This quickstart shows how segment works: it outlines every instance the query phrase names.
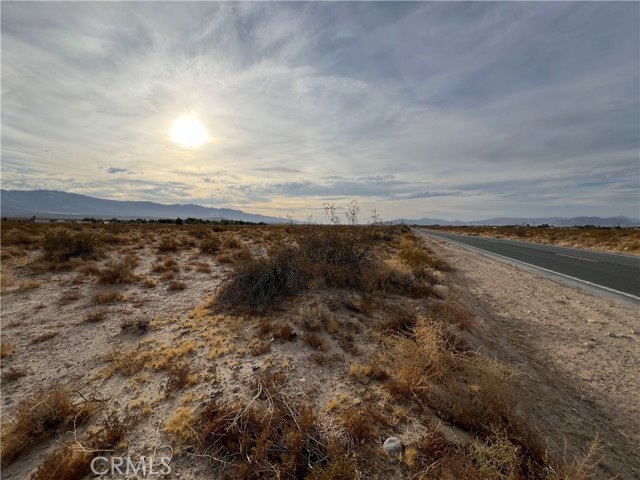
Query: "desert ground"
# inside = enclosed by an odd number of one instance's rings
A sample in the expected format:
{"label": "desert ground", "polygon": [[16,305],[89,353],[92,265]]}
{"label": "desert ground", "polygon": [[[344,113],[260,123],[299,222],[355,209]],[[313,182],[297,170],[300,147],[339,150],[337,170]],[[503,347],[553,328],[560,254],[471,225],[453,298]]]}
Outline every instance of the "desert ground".
{"label": "desert ground", "polygon": [[[91,463],[97,456],[146,462],[146,478],[292,478],[331,479],[371,478],[568,479],[639,477],[640,405],[638,327],[637,310],[424,237],[402,226],[59,225],[2,222],[2,339],[2,477],[6,479],[92,479]],[[126,474],[112,470],[102,478],[128,478]]]}

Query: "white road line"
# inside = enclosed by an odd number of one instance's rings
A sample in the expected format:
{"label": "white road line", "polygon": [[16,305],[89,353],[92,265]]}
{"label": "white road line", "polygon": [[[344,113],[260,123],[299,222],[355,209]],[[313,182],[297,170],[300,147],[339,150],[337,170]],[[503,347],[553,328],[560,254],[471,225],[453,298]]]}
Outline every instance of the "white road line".
{"label": "white road line", "polygon": [[[468,245],[443,237],[439,237],[437,234],[433,236],[437,238],[457,245],[461,247],[474,250],[487,256],[491,256],[500,257],[510,262],[515,262],[556,275],[563,277],[601,289],[639,301],[640,301],[640,297],[597,284],[561,273],[541,267],[508,257],[491,252],[483,250],[479,248]],[[428,235],[430,234],[425,232],[424,234]]]}
{"label": "white road line", "polygon": [[586,261],[598,263],[598,261],[597,260],[589,259],[581,257],[563,254],[556,253],[556,255],[566,257],[583,260]]}

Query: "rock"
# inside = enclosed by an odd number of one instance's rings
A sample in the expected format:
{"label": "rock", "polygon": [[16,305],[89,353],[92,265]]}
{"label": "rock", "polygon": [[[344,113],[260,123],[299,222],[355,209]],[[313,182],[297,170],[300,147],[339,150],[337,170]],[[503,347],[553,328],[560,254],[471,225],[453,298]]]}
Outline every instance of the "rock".
{"label": "rock", "polygon": [[383,449],[387,455],[397,457],[399,458],[402,454],[404,450],[404,446],[402,442],[399,438],[395,437],[388,437],[384,442]]}
{"label": "rock", "polygon": [[596,346],[598,344],[594,341],[588,341],[583,343],[583,346],[586,347],[592,348]]}
{"label": "rock", "polygon": [[609,332],[608,335],[608,337],[613,338],[618,338],[618,335],[617,334],[613,332]]}

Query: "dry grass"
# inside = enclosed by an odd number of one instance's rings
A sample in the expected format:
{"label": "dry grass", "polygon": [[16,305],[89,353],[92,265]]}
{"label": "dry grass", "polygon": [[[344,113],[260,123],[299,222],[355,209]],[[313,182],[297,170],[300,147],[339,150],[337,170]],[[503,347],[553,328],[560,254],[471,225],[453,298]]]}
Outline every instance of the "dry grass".
{"label": "dry grass", "polygon": [[166,238],[162,238],[157,247],[157,251],[160,253],[174,252],[178,251],[179,247],[181,246],[177,240],[173,238],[169,238],[165,237]]}
{"label": "dry grass", "polygon": [[114,284],[133,283],[138,280],[138,276],[133,273],[139,263],[139,258],[133,254],[129,254],[119,260],[109,260],[102,269],[99,270],[98,277],[99,283],[106,284]]}
{"label": "dry grass", "polygon": [[165,256],[157,262],[153,264],[152,268],[152,272],[155,273],[167,274],[168,273],[176,273],[180,271],[180,267],[176,259],[172,256]]}
{"label": "dry grass", "polygon": [[200,252],[204,254],[215,255],[222,247],[221,243],[218,237],[210,235],[200,241],[199,248]]}
{"label": "dry grass", "polygon": [[122,411],[116,406],[108,405],[102,409],[102,417],[97,426],[85,434],[80,440],[81,449],[78,445],[69,445],[63,444],[48,453],[38,468],[31,476],[31,480],[77,480],[91,474],[91,461],[98,454],[119,446],[126,436],[139,422],[140,416],[126,411]]}
{"label": "dry grass", "polygon": [[104,320],[108,317],[108,310],[105,308],[99,308],[91,312],[86,315],[83,320],[84,323],[96,323],[100,322]]}
{"label": "dry grass", "polygon": [[356,465],[346,446],[336,434],[326,428],[319,420],[309,403],[288,398],[269,389],[266,384],[259,381],[257,385],[257,397],[264,399],[258,404],[222,404],[211,402],[198,412],[181,406],[167,422],[165,429],[175,444],[187,444],[196,446],[198,454],[207,455],[222,470],[224,475],[234,478],[249,478],[264,479],[279,478],[346,479],[355,477]]}
{"label": "dry grass", "polygon": [[115,290],[108,290],[97,294],[93,297],[92,302],[96,305],[100,305],[112,303],[117,302],[115,301],[123,302],[127,300],[127,297]]}
{"label": "dry grass", "polygon": [[320,336],[313,333],[305,333],[302,338],[304,342],[308,344],[311,348],[322,351],[326,351],[329,349],[329,345],[328,341]]}
{"label": "dry grass", "polygon": [[176,281],[174,280],[168,284],[167,289],[169,291],[181,291],[186,289],[188,285],[184,282],[180,281]]}
{"label": "dry grass", "polygon": [[389,376],[388,372],[379,365],[379,363],[373,363],[369,362],[364,364],[351,364],[349,368],[349,375],[361,383],[367,384],[372,380],[376,380],[381,381],[386,380]]}
{"label": "dry grass", "polygon": [[168,377],[166,385],[166,390],[170,392],[180,390],[189,385],[196,383],[197,379],[196,375],[192,370],[187,362],[179,362],[172,365],[168,370]]}
{"label": "dry grass", "polygon": [[12,413],[12,421],[4,423],[2,433],[2,451],[1,458],[3,467],[12,462],[27,451],[40,440],[56,432],[61,428],[81,425],[96,408],[90,403],[74,402],[71,392],[65,389],[55,388],[46,390],[41,390],[19,405]]}
{"label": "dry grass", "polygon": [[102,378],[108,378],[115,374],[127,376],[131,376],[146,370],[159,371],[171,369],[175,365],[186,360],[187,356],[194,352],[196,347],[194,341],[184,341],[174,346],[168,346],[161,343],[156,345],[148,343],[141,344],[139,348],[129,348],[114,351],[107,356],[108,366],[102,373]]}
{"label": "dry grass", "polygon": [[0,343],[0,358],[6,358],[10,356],[13,352],[13,346],[10,342],[3,340]]}

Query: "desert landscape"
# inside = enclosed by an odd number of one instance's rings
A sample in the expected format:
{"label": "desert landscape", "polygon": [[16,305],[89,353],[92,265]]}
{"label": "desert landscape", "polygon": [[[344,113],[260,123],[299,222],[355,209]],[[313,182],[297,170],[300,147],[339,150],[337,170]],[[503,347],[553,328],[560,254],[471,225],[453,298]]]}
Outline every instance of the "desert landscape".
{"label": "desert landscape", "polygon": [[[268,226],[126,225],[67,225],[2,222],[2,478],[78,479],[92,476],[92,460],[100,455],[104,471],[110,459],[127,457],[145,465],[147,477],[186,478],[546,478],[550,479],[633,478],[640,470],[632,456],[639,437],[636,423],[638,384],[632,377],[638,362],[633,309],[623,306],[597,307],[599,300],[568,288],[563,301],[596,306],[588,327],[598,329],[601,321],[614,322],[629,340],[606,338],[586,348],[583,341],[562,350],[549,343],[522,345],[536,333],[529,318],[533,304],[510,306],[519,326],[501,323],[510,307],[473,288],[469,260],[403,226],[276,225]],[[568,373],[553,366],[597,351],[606,375],[619,375],[614,391],[603,391],[613,380],[596,381],[577,395],[586,365],[581,361]],[[564,338],[552,330],[572,324],[576,312],[566,307],[561,317],[545,327],[550,339]],[[512,296],[519,274],[497,291]],[[610,358],[624,344],[623,369]],[[606,414],[612,403],[622,416]],[[104,478],[121,478],[112,470]],[[483,273],[480,263],[472,272]]]}

